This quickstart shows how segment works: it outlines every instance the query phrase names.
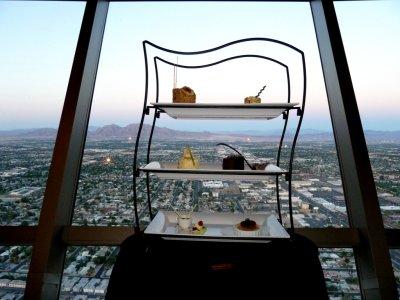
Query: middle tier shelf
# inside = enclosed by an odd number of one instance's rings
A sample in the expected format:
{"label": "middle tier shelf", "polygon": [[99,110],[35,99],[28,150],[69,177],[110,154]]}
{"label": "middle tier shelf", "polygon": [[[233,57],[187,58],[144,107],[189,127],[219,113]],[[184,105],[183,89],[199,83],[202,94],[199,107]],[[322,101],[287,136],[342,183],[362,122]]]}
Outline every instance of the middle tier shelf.
{"label": "middle tier shelf", "polygon": [[200,169],[177,169],[177,163],[168,163],[152,162],[144,166],[139,168],[140,171],[154,174],[161,179],[190,180],[242,180],[246,181],[251,180],[261,181],[266,179],[266,176],[277,176],[289,173],[288,172],[273,164],[268,164],[264,170],[253,170],[249,169],[239,170],[223,170],[221,164],[201,164]]}
{"label": "middle tier shelf", "polygon": [[266,120],[275,118],[281,115],[285,111],[298,108],[298,103],[270,103],[248,104],[209,103],[158,103],[152,102],[151,105],[152,105],[161,111],[166,113],[171,117],[177,119],[262,119]]}

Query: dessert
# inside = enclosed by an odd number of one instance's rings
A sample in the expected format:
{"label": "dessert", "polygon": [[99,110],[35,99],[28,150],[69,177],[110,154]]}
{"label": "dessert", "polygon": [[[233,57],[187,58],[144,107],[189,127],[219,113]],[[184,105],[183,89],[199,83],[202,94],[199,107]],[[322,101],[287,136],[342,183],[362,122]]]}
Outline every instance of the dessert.
{"label": "dessert", "polygon": [[261,98],[259,98],[259,97],[264,90],[265,90],[266,86],[265,84],[261,89],[256,96],[250,96],[245,98],[244,101],[245,104],[248,104],[261,103]]}
{"label": "dessert", "polygon": [[223,159],[223,169],[226,170],[244,170],[244,159],[242,156],[236,155],[229,155],[229,156]]}
{"label": "dessert", "polygon": [[173,103],[195,103],[196,98],[196,94],[195,93],[190,87],[185,86],[181,88],[174,88],[173,91]]}
{"label": "dessert", "polygon": [[265,169],[267,165],[267,163],[254,163],[251,165],[253,170],[265,170]]}
{"label": "dessert", "polygon": [[260,227],[255,221],[248,218],[246,218],[246,219],[238,224],[234,225],[234,228],[237,235],[242,236],[258,236],[260,231]]}
{"label": "dessert", "polygon": [[248,231],[252,231],[256,230],[260,228],[255,221],[248,218],[246,218],[246,219],[238,224],[237,223],[237,227],[239,230]]}
{"label": "dessert", "polygon": [[192,233],[197,234],[204,234],[207,230],[208,229],[204,226],[204,222],[201,220],[199,221],[198,221],[192,229]]}
{"label": "dessert", "polygon": [[193,156],[191,149],[189,147],[185,147],[183,151],[183,153],[182,157],[178,163],[178,168],[181,169],[198,169],[199,167],[199,160]]}
{"label": "dessert", "polygon": [[190,215],[180,214],[182,215],[178,215],[177,220],[179,228],[183,230],[188,230],[192,224],[192,217],[190,213]]}
{"label": "dessert", "polygon": [[247,104],[254,104],[261,103],[261,99],[259,97],[255,96],[248,96],[250,97],[246,97],[244,100],[244,103]]}

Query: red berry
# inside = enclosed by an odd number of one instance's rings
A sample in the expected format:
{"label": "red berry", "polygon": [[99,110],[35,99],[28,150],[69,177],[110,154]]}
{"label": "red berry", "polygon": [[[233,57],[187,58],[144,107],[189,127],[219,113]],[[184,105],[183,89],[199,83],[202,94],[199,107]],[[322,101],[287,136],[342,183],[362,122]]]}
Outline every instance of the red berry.
{"label": "red berry", "polygon": [[198,223],[199,226],[203,226],[203,221],[200,220]]}

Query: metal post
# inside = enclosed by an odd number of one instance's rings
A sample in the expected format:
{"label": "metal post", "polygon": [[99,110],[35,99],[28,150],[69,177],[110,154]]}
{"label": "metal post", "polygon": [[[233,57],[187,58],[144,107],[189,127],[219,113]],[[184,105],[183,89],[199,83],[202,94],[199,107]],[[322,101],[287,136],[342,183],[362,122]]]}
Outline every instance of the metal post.
{"label": "metal post", "polygon": [[87,1],[69,81],[54,150],[41,212],[28,275],[25,293],[25,299],[58,299],[67,247],[62,241],[62,232],[63,226],[70,225],[72,217],[79,174],[86,136],[98,64],[108,9],[108,1],[99,0]]}
{"label": "metal post", "polygon": [[333,2],[329,0],[312,0],[311,7],[323,71],[334,133],[341,172],[343,185],[348,211],[350,226],[359,230],[360,236],[360,244],[354,247],[354,251],[363,299],[398,299],[397,290],[389,253],[381,214],[364,135],[342,40]]}

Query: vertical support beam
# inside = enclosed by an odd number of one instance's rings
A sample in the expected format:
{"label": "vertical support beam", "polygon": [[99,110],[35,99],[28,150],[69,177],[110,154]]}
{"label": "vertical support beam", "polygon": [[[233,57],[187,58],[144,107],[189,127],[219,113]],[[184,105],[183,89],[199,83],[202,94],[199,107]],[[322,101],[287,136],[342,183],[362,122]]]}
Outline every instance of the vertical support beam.
{"label": "vertical support beam", "polygon": [[397,299],[397,290],[389,253],[373,175],[369,159],[368,152],[347,61],[333,2],[332,0],[311,0],[311,7],[323,71],[337,149],[342,177],[342,181],[349,215],[350,225],[360,231],[360,242],[359,246],[354,247],[354,251],[363,299]]}
{"label": "vertical support beam", "polygon": [[67,248],[61,239],[63,226],[70,225],[72,217],[80,168],[86,136],[95,82],[106,20],[108,9],[108,1],[98,0],[87,1],[69,81],[54,150],[41,212],[28,275],[25,293],[25,299],[57,299],[59,294],[64,263]]}

